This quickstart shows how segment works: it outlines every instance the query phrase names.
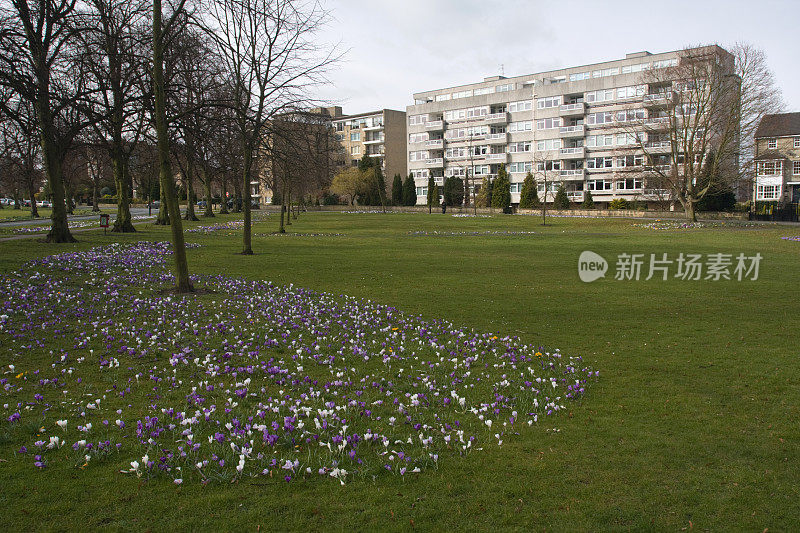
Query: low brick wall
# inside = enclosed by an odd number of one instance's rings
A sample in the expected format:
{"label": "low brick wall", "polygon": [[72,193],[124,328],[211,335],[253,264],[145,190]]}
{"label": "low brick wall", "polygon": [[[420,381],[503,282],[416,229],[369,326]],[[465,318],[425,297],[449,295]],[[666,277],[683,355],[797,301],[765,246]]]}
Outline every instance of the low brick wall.
{"label": "low brick wall", "polygon": [[[547,215],[564,216],[608,218],[635,218],[684,220],[686,216],[683,211],[622,210],[583,210],[579,209],[567,210],[556,210],[548,208]],[[335,205],[333,206],[320,206],[308,207],[308,211],[328,211],[335,212],[350,211],[379,212],[383,209],[379,206],[351,206]],[[747,213],[707,212],[697,213],[698,219],[713,220],[747,220]],[[471,214],[476,212],[480,214],[501,214],[500,209],[479,208],[475,209],[471,207],[463,208],[452,208],[448,207],[447,214]],[[386,206],[386,212],[428,213],[428,206]],[[541,216],[541,209],[518,209],[514,212],[522,215]],[[441,213],[441,207],[432,209],[434,213]]]}

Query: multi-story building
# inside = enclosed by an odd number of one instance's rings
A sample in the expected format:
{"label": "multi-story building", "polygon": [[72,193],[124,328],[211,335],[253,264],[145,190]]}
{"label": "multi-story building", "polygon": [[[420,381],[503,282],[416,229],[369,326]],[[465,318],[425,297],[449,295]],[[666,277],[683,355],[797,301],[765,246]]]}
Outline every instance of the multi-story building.
{"label": "multi-story building", "polygon": [[336,137],[344,148],[345,164],[355,166],[365,154],[378,159],[387,183],[391,183],[391,178],[396,174],[400,174],[402,178],[407,174],[406,131],[406,116],[405,112],[388,109],[351,115],[343,115],[333,118],[332,123]]}
{"label": "multi-story building", "polygon": [[782,205],[800,203],[800,113],[768,114],[761,120],[755,134],[755,175],[753,195],[756,202],[775,202]]}
{"label": "multi-story building", "polygon": [[591,191],[594,202],[604,204],[615,198],[643,201],[661,201],[669,191],[651,170],[659,170],[663,176],[665,166],[682,164],[682,154],[675,152],[668,130],[670,123],[669,105],[674,105],[673,91],[687,91],[686,80],[673,82],[658,73],[671,73],[687,56],[713,58],[713,63],[730,74],[734,71],[731,53],[716,46],[654,54],[643,52],[628,54],[624,59],[515,77],[492,76],[479,83],[415,93],[415,104],[407,107],[409,172],[414,176],[419,203],[426,201],[428,177],[433,176],[438,186],[449,176],[467,177],[467,188],[477,188],[485,177],[493,178],[503,163],[511,178],[512,203],[518,203],[523,179],[530,172],[538,181],[539,197],[551,201],[559,186],[564,185],[571,201],[582,202],[586,191]]}

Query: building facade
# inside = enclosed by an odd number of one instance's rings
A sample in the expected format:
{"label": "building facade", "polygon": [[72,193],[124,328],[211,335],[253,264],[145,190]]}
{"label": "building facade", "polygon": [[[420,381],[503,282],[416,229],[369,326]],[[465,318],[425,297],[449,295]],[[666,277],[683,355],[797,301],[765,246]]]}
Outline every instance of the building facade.
{"label": "building facade", "polygon": [[[681,154],[676,153],[668,131],[670,116],[665,107],[674,102],[673,93],[687,88],[658,74],[676,71],[687,50],[654,54],[643,52],[628,54],[625,59],[509,78],[495,76],[478,83],[416,93],[414,105],[407,107],[408,127],[407,145],[409,170],[415,180],[419,202],[424,204],[430,175],[439,186],[449,176],[466,177],[468,194],[472,196],[484,178],[494,179],[500,165],[504,164],[511,180],[512,203],[518,203],[523,180],[529,172],[537,181],[540,199],[552,200],[557,189],[563,184],[571,201],[582,202],[586,191],[591,191],[594,202],[603,205],[618,197],[631,201],[658,202],[669,201],[670,191],[657,179],[659,172],[648,172],[681,163]],[[689,50],[712,58],[721,68],[733,73],[732,55],[720,47],[712,46]]]}
{"label": "building facade", "polygon": [[337,139],[343,146],[343,159],[339,162],[346,166],[355,166],[364,155],[378,159],[387,183],[391,183],[391,179],[395,174],[399,174],[403,177],[407,176],[406,131],[406,113],[389,109],[384,109],[379,111],[349,115],[342,115],[333,119],[332,124]]}
{"label": "building facade", "polygon": [[755,138],[755,175],[753,195],[756,202],[774,202],[779,205],[800,204],[800,113],[784,113],[764,116],[756,131]]}

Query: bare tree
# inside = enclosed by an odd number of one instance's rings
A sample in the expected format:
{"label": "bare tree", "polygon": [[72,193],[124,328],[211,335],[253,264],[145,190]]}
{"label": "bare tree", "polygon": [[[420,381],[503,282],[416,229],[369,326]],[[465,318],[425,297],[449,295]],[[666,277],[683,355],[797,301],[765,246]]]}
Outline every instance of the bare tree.
{"label": "bare tree", "polygon": [[153,114],[157,144],[161,192],[169,214],[174,258],[175,258],[175,290],[180,293],[193,292],[194,288],[189,277],[185,243],[179,208],[174,186],[174,179],[170,156],[170,143],[167,119],[164,71],[164,53],[166,45],[165,35],[170,33],[176,24],[184,21],[184,8],[186,0],[179,0],[165,24],[162,20],[162,0],[153,0],[153,21],[152,25],[153,41],[153,70],[152,74],[153,88]]}
{"label": "bare tree", "polygon": [[331,52],[324,52],[314,41],[315,34],[329,16],[316,1],[300,2],[293,0],[215,0],[210,8],[210,26],[233,91],[233,102],[241,147],[243,171],[241,185],[244,213],[243,254],[252,254],[251,235],[251,187],[254,164],[263,145],[266,125],[278,114],[287,110],[302,108],[307,101],[307,93],[310,87],[323,81],[325,71],[335,59]]}
{"label": "bare tree", "polygon": [[[639,121],[629,121],[631,131],[644,131],[648,137],[638,136],[639,147],[645,152],[649,174],[669,188],[674,198],[680,202],[689,220],[696,220],[695,205],[715,186],[721,183],[733,186],[742,178],[744,170],[752,166],[752,153],[747,154],[752,135],[762,116],[781,105],[779,95],[762,53],[748,45],[737,45],[731,54],[716,46],[695,48],[682,52],[676,65],[650,70],[644,74],[643,81],[650,90],[644,97],[649,116]],[[700,179],[705,171],[708,179]]]}
{"label": "bare tree", "polygon": [[38,134],[38,124],[32,102],[15,97],[12,101],[7,101],[5,105],[13,119],[7,117],[3,120],[0,129],[4,151],[4,158],[8,164],[7,169],[24,187],[31,201],[31,217],[39,217],[35,196],[36,190],[41,179],[41,147]]}
{"label": "bare tree", "polygon": [[[43,165],[53,197],[52,226],[46,238],[47,242],[75,242],[68,228],[62,165],[64,157],[77,135],[91,123],[80,108],[87,95],[86,77],[75,57],[75,36],[83,30],[77,0],[40,0],[34,3],[27,0],[11,0],[0,7],[0,85],[12,89],[19,97],[32,103],[36,113],[41,141]],[[13,117],[13,109],[5,107],[1,110]]]}
{"label": "bare tree", "polygon": [[96,146],[109,154],[117,193],[117,213],[112,232],[135,232],[130,213],[130,157],[143,131],[145,121],[146,35],[145,25],[148,17],[148,3],[144,0],[89,0],[90,12],[86,14],[86,30],[80,36],[83,47],[82,54],[90,80],[97,90],[90,110],[95,116],[93,142]]}

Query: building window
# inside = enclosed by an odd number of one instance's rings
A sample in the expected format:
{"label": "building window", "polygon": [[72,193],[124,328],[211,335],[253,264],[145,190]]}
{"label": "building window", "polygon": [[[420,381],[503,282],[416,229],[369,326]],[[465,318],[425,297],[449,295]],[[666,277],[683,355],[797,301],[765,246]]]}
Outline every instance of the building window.
{"label": "building window", "polygon": [[548,140],[543,140],[537,141],[537,151],[557,150],[562,147],[562,139],[550,139]]}
{"label": "building window", "polygon": [[776,200],[780,199],[781,189],[781,185],[757,185],[757,200]]}
{"label": "building window", "polygon": [[511,143],[509,146],[509,153],[526,152],[531,152],[531,145],[532,145],[531,141],[523,141],[521,142]]}
{"label": "building window", "polygon": [[587,185],[588,191],[601,191],[612,190],[612,180],[605,180],[602,179],[598,180],[588,180]]}
{"label": "building window", "polygon": [[762,176],[781,176],[783,172],[782,166],[783,162],[779,160],[773,160],[771,161],[758,161],[756,166],[757,170],[757,175]]}
{"label": "building window", "polygon": [[617,190],[637,190],[642,189],[642,179],[638,178],[630,178],[628,179],[618,180],[616,186]]}
{"label": "building window", "polygon": [[542,98],[537,99],[537,109],[543,109],[557,107],[561,105],[561,96]]}
{"label": "building window", "polygon": [[350,135],[350,141],[352,142],[361,140],[361,137],[360,132],[351,132]]}
{"label": "building window", "polygon": [[427,186],[423,187],[416,187],[416,194],[418,198],[421,197],[427,197],[428,190]]}
{"label": "building window", "polygon": [[357,145],[358,146],[352,146],[351,149],[351,155],[360,155],[361,151],[361,147]]}
{"label": "building window", "polygon": [[510,102],[508,105],[508,111],[510,112],[527,111],[532,109],[532,103],[529,99],[524,101]]}
{"label": "building window", "polygon": [[800,137],[795,137],[794,140],[794,147],[796,148],[800,148]]}
{"label": "building window", "polygon": [[800,175],[800,161],[793,161],[792,174],[796,176]]}
{"label": "building window", "polygon": [[776,149],[777,147],[777,139],[773,138],[772,139],[768,139],[767,144],[768,149]]}
{"label": "building window", "polygon": [[[532,121],[522,121],[520,122],[510,122],[508,128],[508,132],[514,132],[531,131]],[[547,120],[553,120],[552,118]],[[559,120],[558,118],[554,120]]]}
{"label": "building window", "polygon": [[548,118],[546,119],[540,119],[536,121],[536,126],[537,130],[542,130],[549,129],[558,128],[562,125],[561,118]]}

